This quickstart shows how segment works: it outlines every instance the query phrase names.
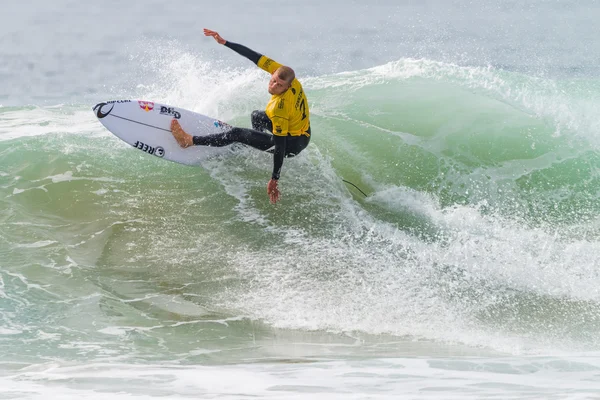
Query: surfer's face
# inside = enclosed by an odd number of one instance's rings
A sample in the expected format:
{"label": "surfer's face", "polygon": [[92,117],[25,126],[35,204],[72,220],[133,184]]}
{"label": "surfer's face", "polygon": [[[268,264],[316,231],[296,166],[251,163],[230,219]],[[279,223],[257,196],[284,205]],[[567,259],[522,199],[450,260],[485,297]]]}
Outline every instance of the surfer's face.
{"label": "surfer's face", "polygon": [[290,84],[279,77],[278,71],[275,71],[272,75],[268,88],[269,93],[273,95],[278,95],[284,93],[290,86]]}

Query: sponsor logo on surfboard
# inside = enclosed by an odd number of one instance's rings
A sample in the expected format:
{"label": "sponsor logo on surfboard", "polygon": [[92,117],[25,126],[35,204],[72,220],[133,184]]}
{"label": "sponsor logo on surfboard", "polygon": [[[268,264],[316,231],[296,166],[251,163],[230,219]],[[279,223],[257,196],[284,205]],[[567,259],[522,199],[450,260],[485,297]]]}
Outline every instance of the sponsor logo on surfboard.
{"label": "sponsor logo on surfboard", "polygon": [[165,151],[164,148],[159,146],[155,147],[150,146],[142,142],[138,141],[136,141],[132,146],[149,154],[154,155],[161,158],[165,155]]}
{"label": "sponsor logo on surfboard", "polygon": [[100,119],[104,118],[105,117],[110,114],[110,113],[114,107],[114,104],[112,104],[111,108],[106,111],[105,109],[103,112],[103,107],[107,105],[107,103],[103,102],[102,103],[98,103],[92,110],[96,112],[96,116]]}
{"label": "sponsor logo on surfboard", "polygon": [[154,102],[142,101],[138,101],[140,108],[147,112],[148,112],[154,109]]}
{"label": "sponsor logo on surfboard", "polygon": [[219,120],[215,120],[213,123],[215,127],[228,128],[229,128],[232,126]]}
{"label": "sponsor logo on surfboard", "polygon": [[160,114],[167,115],[174,117],[175,119],[179,119],[181,118],[181,114],[173,108],[164,106],[161,106],[160,110]]}
{"label": "sponsor logo on surfboard", "polygon": [[132,101],[130,100],[114,100],[112,101],[107,101],[106,104],[123,103],[128,103]]}

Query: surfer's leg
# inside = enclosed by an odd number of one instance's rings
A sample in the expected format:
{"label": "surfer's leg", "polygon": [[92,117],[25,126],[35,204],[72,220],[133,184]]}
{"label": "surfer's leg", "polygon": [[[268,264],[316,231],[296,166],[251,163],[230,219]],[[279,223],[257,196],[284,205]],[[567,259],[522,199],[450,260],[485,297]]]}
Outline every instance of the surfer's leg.
{"label": "surfer's leg", "polygon": [[215,147],[223,147],[237,142],[245,144],[263,151],[267,150],[274,146],[273,138],[272,134],[245,128],[240,128],[236,127],[224,132],[216,134],[204,136],[191,136],[183,130],[177,120],[174,119],[171,124],[171,130],[175,138],[180,146],[185,148],[194,145],[199,145]]}
{"label": "surfer's leg", "polygon": [[[172,120],[171,129],[175,138],[182,147],[188,147],[191,145],[200,145],[216,147],[223,147],[237,142],[248,145],[262,151],[266,151],[274,147],[273,135],[269,133],[251,129],[235,127],[227,131],[222,133],[204,136],[192,136],[183,131],[177,120]],[[300,153],[310,143],[310,136],[302,136],[288,137],[286,142],[285,157],[292,157]],[[310,127],[308,133],[310,134]]]}
{"label": "surfer's leg", "polygon": [[252,112],[251,117],[252,128],[258,131],[262,131],[266,130],[272,132],[273,128],[272,126],[272,122],[267,115],[266,112],[256,110]]}
{"label": "surfer's leg", "polygon": [[233,143],[242,143],[263,151],[264,151],[274,146],[273,137],[270,133],[244,128],[235,127],[222,133],[204,136],[194,136],[193,141],[194,145],[200,145],[216,147],[221,147],[229,145]]}

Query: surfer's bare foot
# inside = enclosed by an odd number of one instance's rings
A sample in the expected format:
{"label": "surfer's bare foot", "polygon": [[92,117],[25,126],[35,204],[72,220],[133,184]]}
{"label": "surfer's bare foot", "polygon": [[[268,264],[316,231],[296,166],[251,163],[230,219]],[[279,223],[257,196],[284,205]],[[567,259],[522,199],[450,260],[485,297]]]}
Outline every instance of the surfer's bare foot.
{"label": "surfer's bare foot", "polygon": [[186,148],[193,145],[193,139],[192,135],[187,134],[182,128],[178,121],[174,118],[171,123],[171,131],[174,137],[178,143],[182,148]]}

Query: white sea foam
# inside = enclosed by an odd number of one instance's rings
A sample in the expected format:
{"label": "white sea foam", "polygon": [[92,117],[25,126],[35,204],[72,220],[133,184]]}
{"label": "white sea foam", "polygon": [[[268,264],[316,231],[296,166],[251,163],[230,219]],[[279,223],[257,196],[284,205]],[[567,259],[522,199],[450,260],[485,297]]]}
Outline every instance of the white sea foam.
{"label": "white sea foam", "polygon": [[50,246],[50,245],[58,243],[59,242],[48,240],[44,241],[40,241],[32,243],[24,243],[15,245],[15,247],[20,248],[40,248]]}
{"label": "white sea foam", "polygon": [[74,110],[66,112],[51,108],[32,108],[5,112],[0,119],[0,142],[20,138],[56,134],[79,134],[83,132],[93,135],[107,135],[109,134],[96,120],[92,112],[85,110]]}
{"label": "white sea foam", "polygon": [[459,360],[450,358],[400,358],[346,361],[301,360],[290,362],[214,366],[142,365],[115,363],[110,364],[92,363],[87,365],[51,363],[35,365],[3,375],[0,379],[0,393],[11,394],[13,398],[42,399],[50,396],[63,399],[104,399],[107,395],[116,399],[152,399],[159,394],[171,398],[212,398],[235,399],[248,396],[275,399],[388,398],[407,397],[425,399],[436,399],[444,392],[444,398],[477,399],[487,397],[541,398],[555,396],[568,396],[574,398],[587,398],[600,389],[597,372],[600,367],[597,358],[582,358],[566,359],[538,358],[526,359],[499,359],[479,358]]}
{"label": "white sea foam", "polygon": [[21,330],[5,328],[0,328],[0,335],[17,335],[21,333],[23,332]]}

